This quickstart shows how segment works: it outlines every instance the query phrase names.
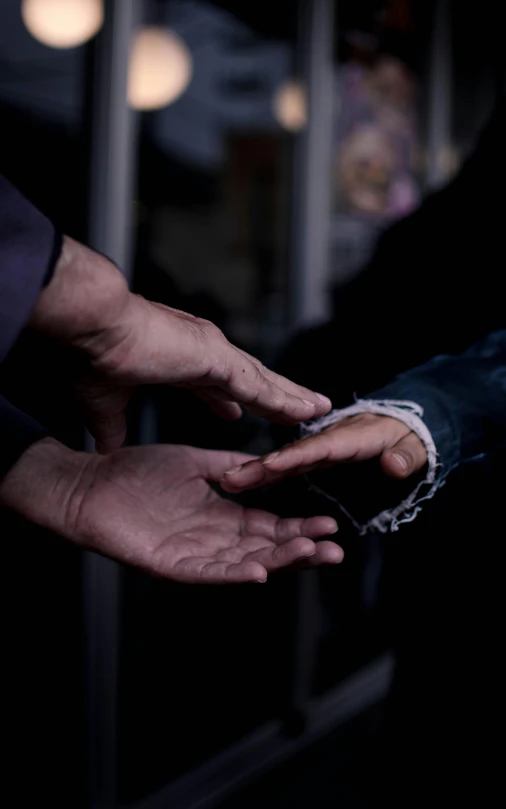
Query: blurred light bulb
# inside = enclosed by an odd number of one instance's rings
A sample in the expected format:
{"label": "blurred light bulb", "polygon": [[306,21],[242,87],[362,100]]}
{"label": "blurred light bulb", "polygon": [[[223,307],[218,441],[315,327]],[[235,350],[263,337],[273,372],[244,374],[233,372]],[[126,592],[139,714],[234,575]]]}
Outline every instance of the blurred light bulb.
{"label": "blurred light bulb", "polygon": [[273,110],[276,120],[286,129],[292,132],[297,132],[303,129],[307,122],[307,107],[306,94],[303,87],[300,83],[293,81],[285,81],[277,90],[274,96],[273,103]]}
{"label": "blurred light bulb", "polygon": [[189,50],[181,38],[171,31],[157,27],[146,27],[138,31],[133,40],[129,69],[128,94],[129,103],[133,108],[141,110],[154,110],[170,104],[183,94],[190,82],[192,75],[192,58]]}
{"label": "blurred light bulb", "polygon": [[26,27],[33,37],[44,44],[54,48],[72,48],[85,42],[95,35],[102,26],[104,14],[102,0],[23,0],[21,8],[22,19]]}

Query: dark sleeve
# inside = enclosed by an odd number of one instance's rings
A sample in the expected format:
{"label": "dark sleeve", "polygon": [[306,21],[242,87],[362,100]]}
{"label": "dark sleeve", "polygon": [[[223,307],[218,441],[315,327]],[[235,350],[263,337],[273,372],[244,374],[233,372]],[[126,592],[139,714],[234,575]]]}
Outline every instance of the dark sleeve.
{"label": "dark sleeve", "polygon": [[440,356],[419,367],[399,375],[395,380],[366,398],[378,400],[410,400],[423,408],[422,418],[432,437],[438,456],[438,478],[444,478],[455,466],[494,449],[506,442],[506,329],[492,334],[459,356]]}
{"label": "dark sleeve", "polygon": [[376,463],[346,464],[310,474],[311,482],[325,495],[338,504],[360,533],[396,531],[401,524],[414,520],[425,502],[434,496],[451,471],[461,464],[478,458],[506,444],[506,329],[490,335],[460,355],[441,355],[418,367],[401,374],[390,383],[345,408],[335,410],[322,418],[303,427],[304,434],[317,433],[347,417],[366,412],[397,418],[421,439],[427,449],[427,464],[423,471],[400,482],[378,475],[379,468]]}
{"label": "dark sleeve", "polygon": [[29,446],[47,435],[46,431],[35,421],[14,407],[0,395],[0,479],[5,475]]}
{"label": "dark sleeve", "polygon": [[60,253],[61,247],[61,236],[50,221],[37,209],[9,182],[0,175],[0,362],[4,359],[29,319],[42,287],[48,282]]}

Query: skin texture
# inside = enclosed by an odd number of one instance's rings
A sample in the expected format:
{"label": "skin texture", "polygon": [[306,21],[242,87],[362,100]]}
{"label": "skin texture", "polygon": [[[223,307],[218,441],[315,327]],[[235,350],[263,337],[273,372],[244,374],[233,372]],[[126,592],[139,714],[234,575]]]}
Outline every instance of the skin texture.
{"label": "skin texture", "polygon": [[260,459],[253,459],[226,472],[221,481],[222,488],[229,492],[237,492],[275,483],[285,478],[303,474],[316,469],[324,469],[339,463],[348,463],[378,458],[385,474],[392,478],[403,479],[422,469],[427,461],[426,451],[422,442],[405,424],[394,418],[365,413],[343,420],[316,435],[305,438]]}
{"label": "skin texture", "polygon": [[65,236],[62,252],[50,284],[43,290],[32,315],[30,327],[59,340],[76,350],[76,360],[81,370],[77,384],[87,424],[96,441],[97,451],[105,453],[119,449],[125,438],[126,426],[125,411],[133,390],[138,385],[155,383],[188,387],[224,419],[240,418],[242,407],[278,423],[292,424],[327,413],[332,408],[329,400],[268,370],[257,360],[231,344],[213,323],[131,294],[122,275],[109,260]]}
{"label": "skin texture", "polygon": [[209,484],[218,481],[229,466],[243,463],[251,457],[236,453],[209,451],[189,447],[164,445],[123,449],[106,456],[74,452],[53,439],[45,438],[31,445],[0,483],[0,503],[79,546],[136,567],[152,575],[181,582],[214,584],[264,582],[269,574],[285,568],[339,563],[343,557],[342,549],[331,541],[313,542],[318,538],[335,533],[338,525],[329,517],[281,519],[265,511],[244,508],[237,503],[222,498]]}

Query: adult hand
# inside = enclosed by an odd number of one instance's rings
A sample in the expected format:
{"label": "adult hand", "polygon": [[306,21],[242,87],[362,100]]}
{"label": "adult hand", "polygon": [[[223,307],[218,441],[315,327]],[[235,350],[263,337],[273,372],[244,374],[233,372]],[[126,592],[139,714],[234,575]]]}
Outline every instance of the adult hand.
{"label": "adult hand", "polygon": [[159,383],[188,387],[208,403],[215,412],[226,419],[240,418],[241,406],[279,423],[292,424],[327,413],[332,406],[328,399],[291,382],[263,367],[259,361],[232,345],[214,324],[180,311],[148,301],[130,292],[122,275],[110,261],[65,236],[62,252],[51,281],[41,294],[31,320],[31,326],[74,347],[84,359],[84,368],[78,384],[89,428],[96,440],[99,452],[110,452],[121,446],[125,437],[125,410],[133,388],[144,383]]}
{"label": "adult hand", "polygon": [[237,503],[221,498],[209,484],[218,481],[229,466],[242,463],[250,457],[241,454],[165,445],[124,449],[107,456],[73,452],[53,439],[46,438],[30,446],[0,483],[0,503],[82,547],[137,567],[153,575],[189,583],[264,582],[270,573],[305,561],[309,565],[340,563],[343,556],[342,549],[331,541],[313,542],[315,538],[334,533],[337,529],[335,521],[328,517],[281,519],[265,511],[244,508]]}
{"label": "adult hand", "polygon": [[419,438],[402,422],[394,418],[366,413],[346,418],[319,433],[302,439],[261,459],[254,459],[226,472],[220,484],[227,492],[234,492],[255,488],[276,482],[284,478],[303,474],[319,468],[325,468],[338,463],[347,463],[366,460],[378,457],[382,468],[386,475],[394,478],[403,479],[420,470],[427,461],[426,449]]}

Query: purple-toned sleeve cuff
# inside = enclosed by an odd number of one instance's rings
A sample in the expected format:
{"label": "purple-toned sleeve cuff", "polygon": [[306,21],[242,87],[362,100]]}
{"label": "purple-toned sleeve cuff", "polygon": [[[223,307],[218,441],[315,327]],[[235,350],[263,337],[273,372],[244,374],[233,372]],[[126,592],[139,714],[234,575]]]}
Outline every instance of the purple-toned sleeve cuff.
{"label": "purple-toned sleeve cuff", "polygon": [[62,237],[52,223],[36,208],[8,181],[0,175],[0,362],[5,358],[29,319],[41,290],[50,280],[61,250]]}
{"label": "purple-toned sleeve cuff", "polygon": [[7,473],[29,446],[47,435],[47,431],[34,420],[11,405],[7,400],[0,396],[0,479]]}

